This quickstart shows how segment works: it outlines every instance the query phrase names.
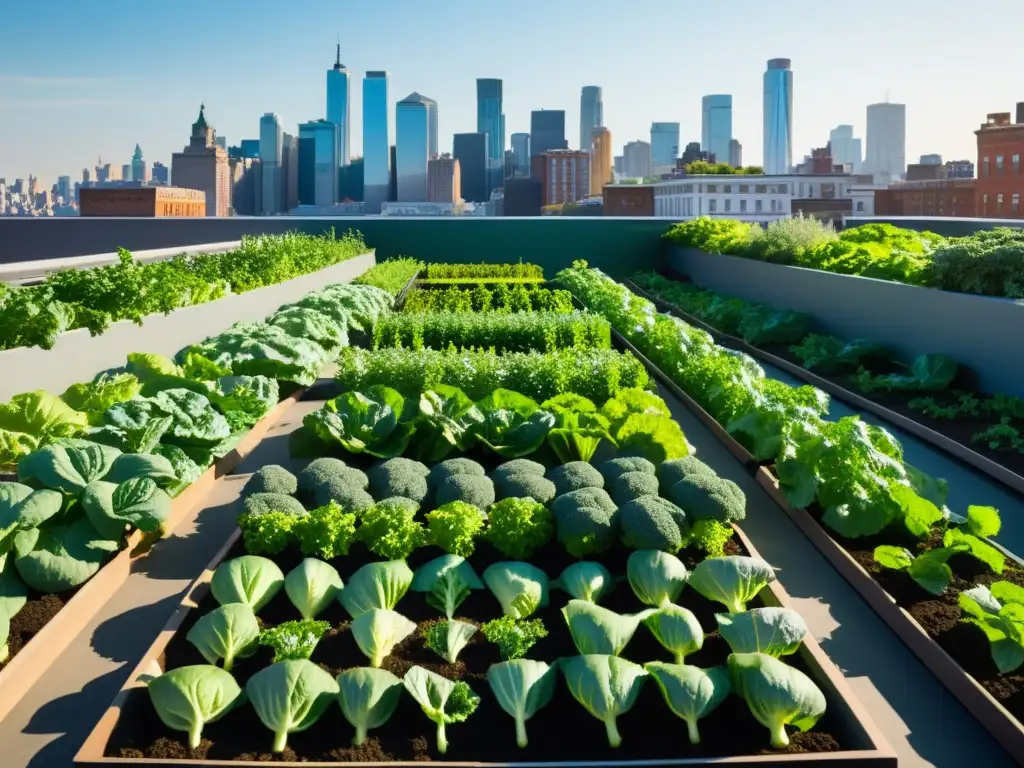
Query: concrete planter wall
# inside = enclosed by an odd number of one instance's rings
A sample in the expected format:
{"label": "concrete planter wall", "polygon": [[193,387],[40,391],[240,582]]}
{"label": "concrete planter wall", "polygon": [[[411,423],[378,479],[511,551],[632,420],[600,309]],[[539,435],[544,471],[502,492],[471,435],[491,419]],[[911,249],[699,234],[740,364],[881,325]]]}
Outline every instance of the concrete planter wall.
{"label": "concrete planter wall", "polygon": [[79,329],[61,335],[52,349],[20,348],[0,352],[0,369],[6,373],[0,380],[0,403],[19,393],[41,389],[59,394],[73,383],[90,381],[97,372],[123,365],[128,353],[145,352],[171,356],[187,345],[198,342],[225,329],[236,322],[262,320],[283,304],[296,301],[307,293],[332,283],[349,282],[375,264],[375,254],[370,252],[321,270],[281,283],[199,305],[181,308],[168,315],[152,315],[145,318],[141,326],[128,321],[115,322],[103,335],[92,337],[87,330]]}
{"label": "concrete planter wall", "polygon": [[908,359],[927,353],[946,355],[975,371],[982,391],[1005,393],[1024,397],[1024,376],[1020,375],[1024,353],[1024,302],[940,291],[881,280],[766,263],[744,258],[709,254],[696,249],[671,248],[669,266],[702,287],[736,297],[811,314],[822,329],[843,339],[864,338],[888,346]]}

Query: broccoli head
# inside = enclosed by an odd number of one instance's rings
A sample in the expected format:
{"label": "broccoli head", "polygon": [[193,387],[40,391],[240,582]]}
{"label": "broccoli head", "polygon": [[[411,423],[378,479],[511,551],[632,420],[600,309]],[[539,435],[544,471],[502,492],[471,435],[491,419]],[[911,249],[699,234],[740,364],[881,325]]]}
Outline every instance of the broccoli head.
{"label": "broccoli head", "polygon": [[327,478],[334,475],[348,468],[344,461],[329,457],[321,457],[313,460],[297,474],[298,487],[301,492],[311,494],[316,486]]}
{"label": "broccoli head", "polygon": [[315,487],[312,494],[313,500],[317,507],[327,505],[333,500],[347,512],[357,512],[373,506],[374,501],[371,495],[356,485],[352,484],[345,476],[337,475],[325,480]]}
{"label": "broccoli head", "polygon": [[614,501],[620,506],[640,497],[651,495],[658,496],[659,484],[655,475],[639,471],[631,471],[620,474],[611,484],[611,490],[610,494]]}
{"label": "broccoli head", "polygon": [[454,475],[444,480],[438,487],[435,500],[437,507],[455,501],[462,501],[473,505],[481,510],[485,510],[495,502],[495,491],[493,483],[489,478],[472,475]]}
{"label": "broccoli head", "polygon": [[420,508],[420,504],[407,497],[396,496],[385,498],[378,501],[376,505],[383,506],[398,506],[406,510],[410,514],[414,515]]}
{"label": "broccoli head", "polygon": [[586,506],[594,507],[603,511],[610,517],[614,516],[618,507],[604,489],[592,488],[583,488],[558,496],[552,503],[552,511],[557,512],[558,508],[573,508]]}
{"label": "broccoli head", "polygon": [[254,516],[276,511],[297,516],[302,516],[306,514],[306,510],[300,502],[291,496],[276,493],[256,492],[244,498],[244,512]]}
{"label": "broccoli head", "polygon": [[745,519],[746,513],[746,498],[744,492],[734,482],[716,475],[703,473],[691,475],[671,486],[668,493],[669,498],[683,509],[691,520],[713,520],[723,523],[729,523]]}
{"label": "broccoli head", "polygon": [[377,469],[381,469],[390,472],[400,467],[406,470],[425,478],[429,475],[430,469],[424,464],[418,461],[402,457],[394,457],[380,462],[370,470],[371,476],[373,471]]}
{"label": "broccoli head", "polygon": [[420,473],[417,467],[411,466],[419,463],[406,460],[400,463],[392,459],[372,467],[368,472],[371,494],[376,498],[385,498],[399,496],[409,498],[419,504],[428,496],[428,489],[426,476]]}
{"label": "broccoli head", "polygon": [[560,495],[584,488],[604,488],[604,479],[598,470],[589,463],[581,461],[573,461],[554,468],[548,473],[548,477],[555,485],[558,495]]}
{"label": "broccoli head", "polygon": [[427,479],[429,488],[434,491],[446,478],[457,475],[469,475],[482,477],[486,474],[484,467],[477,462],[466,458],[454,458],[440,462],[432,467]]}
{"label": "broccoli head", "polygon": [[246,497],[255,493],[275,493],[290,496],[297,492],[297,479],[291,472],[279,465],[266,465],[255,472],[246,483],[242,490],[242,496]]}
{"label": "broccoli head", "polygon": [[527,459],[520,458],[507,461],[495,468],[491,474],[496,478],[504,475],[515,474],[531,474],[544,476],[546,472],[546,468],[543,464]]}
{"label": "broccoli head", "polygon": [[646,474],[655,475],[656,471],[655,465],[643,457],[622,457],[605,461],[599,468],[607,485],[611,485],[621,475],[627,472],[642,472]]}
{"label": "broccoli head", "polygon": [[708,465],[691,455],[683,458],[666,461],[658,465],[656,473],[659,480],[661,489],[666,492],[679,481],[692,476],[703,475],[718,476]]}
{"label": "broccoli head", "polygon": [[574,494],[567,494],[555,500],[564,502],[552,507],[557,539],[565,548],[570,555],[580,558],[605,551],[615,543],[615,525],[611,515],[607,511],[595,506],[585,506],[574,503],[568,498]]}
{"label": "broccoli head", "polygon": [[522,473],[513,473],[496,477],[494,483],[497,499],[502,500],[508,498],[530,498],[542,504],[546,504],[553,500],[557,494],[556,486],[552,481],[538,475]]}
{"label": "broccoli head", "polygon": [[685,518],[672,510],[673,505],[654,495],[647,495],[630,501],[619,508],[619,523],[622,532],[621,536],[623,544],[629,548],[643,550],[660,550],[668,552],[676,552],[682,547],[683,537],[679,523]]}

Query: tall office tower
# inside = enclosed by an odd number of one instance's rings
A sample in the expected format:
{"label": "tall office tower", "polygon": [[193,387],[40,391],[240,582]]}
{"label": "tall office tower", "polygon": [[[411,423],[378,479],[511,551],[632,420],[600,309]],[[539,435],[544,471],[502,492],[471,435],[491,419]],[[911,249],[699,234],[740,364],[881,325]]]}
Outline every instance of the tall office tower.
{"label": "tall office tower", "polygon": [[732,96],[725,94],[705,95],[702,100],[702,146],[704,150],[715,156],[717,163],[728,163],[730,158],[729,147],[732,137]]}
{"label": "tall office tower", "polygon": [[339,129],[339,145],[338,149],[339,165],[348,165],[350,161],[350,140],[351,130],[350,107],[350,77],[348,69],[340,62],[340,40],[336,50],[336,60],[332,69],[327,71],[326,80],[326,121],[336,124]]}
{"label": "tall office tower", "polygon": [[511,135],[511,145],[513,157],[513,176],[518,177],[528,177],[530,168],[530,134],[526,133],[518,132]]}
{"label": "tall office tower", "polygon": [[590,152],[593,137],[593,132],[595,128],[603,126],[603,112],[602,89],[598,86],[583,86],[581,94],[580,127],[580,139],[579,150]]}
{"label": "tall office tower", "polygon": [[543,110],[531,111],[530,152],[532,157],[539,156],[550,150],[568,148],[565,136],[565,110]]}
{"label": "tall office tower", "polygon": [[585,198],[590,188],[590,153],[577,150],[560,149],[546,151],[538,161],[538,166],[543,169],[544,205],[556,205],[575,202]]}
{"label": "tall office tower", "polygon": [[593,129],[590,172],[590,194],[597,195],[602,194],[604,185],[612,183],[613,176],[612,157],[613,157],[611,132],[607,128],[600,127]]}
{"label": "tall office tower", "polygon": [[[280,118],[273,113],[265,113],[260,120],[260,156],[262,168],[262,199],[261,215],[274,215],[282,212],[283,204],[282,168],[283,138]],[[174,184],[181,186],[176,179]]]}
{"label": "tall office tower", "polygon": [[459,160],[448,154],[428,160],[427,181],[427,202],[459,203],[462,199],[461,186],[461,170]]}
{"label": "tall office tower", "polygon": [[425,96],[420,95],[421,100],[426,104],[428,124],[428,154],[429,158],[435,158],[439,156],[438,147],[438,107],[436,101]]}
{"label": "tall office tower", "polygon": [[334,205],[338,200],[340,129],[338,125],[329,120],[316,120],[299,125],[299,200],[301,204],[310,204],[322,206]]}
{"label": "tall office tower", "polygon": [[735,168],[742,168],[742,145],[737,139],[731,139],[729,147],[729,165]]}
{"label": "tall office tower", "polygon": [[396,104],[396,200],[400,202],[423,202],[427,200],[427,167],[429,158],[430,134],[428,101],[418,93],[414,92]]}
{"label": "tall office tower", "polygon": [[169,185],[169,170],[162,162],[155,161],[152,166],[151,180],[154,184]]}
{"label": "tall office tower", "polygon": [[[656,122],[651,125],[651,135],[650,150],[651,158],[650,165],[665,172],[666,168],[674,169],[679,155],[680,133],[680,124],[675,122]],[[651,175],[650,171],[644,175]]]}
{"label": "tall office tower", "polygon": [[62,198],[65,205],[71,203],[73,199],[73,186],[71,182],[71,177],[64,175],[57,178],[57,195]]}
{"label": "tall office tower", "polygon": [[215,130],[207,124],[204,114],[204,106],[201,105],[198,118],[193,125],[189,144],[181,152],[172,154],[171,173],[175,186],[204,191],[206,216],[228,216],[231,210],[231,193],[230,170],[226,151],[215,144]]}
{"label": "tall office tower", "polygon": [[862,172],[863,160],[861,140],[853,135],[853,125],[840,125],[830,131],[829,142],[834,165],[842,165],[845,172],[858,174]]}
{"label": "tall office tower", "polygon": [[777,58],[769,60],[763,78],[763,165],[765,174],[789,174],[792,164],[793,76],[790,59]]}
{"label": "tall office tower", "polygon": [[363,83],[363,121],[364,209],[367,214],[380,214],[381,204],[388,200],[390,179],[390,151],[388,113],[389,89],[389,77],[387,71],[367,71]]}
{"label": "tall office tower", "polygon": [[127,181],[133,181],[132,168],[132,164],[123,164],[121,167],[121,176],[122,180]]}
{"label": "tall office tower", "polygon": [[624,145],[624,164],[625,176],[631,178],[644,178],[652,175],[652,145],[642,141],[634,141]]}
{"label": "tall office tower", "polygon": [[131,163],[132,169],[132,179],[144,183],[149,181],[146,164],[140,146],[136,144]]}
{"label": "tall office tower", "polygon": [[218,135],[215,140],[216,147],[217,146],[227,150],[228,144],[226,136]]}
{"label": "tall office tower", "polygon": [[505,117],[503,113],[503,83],[502,79],[485,78],[477,80],[477,132],[488,134],[488,179],[489,191],[501,186],[503,180],[505,140]]}
{"label": "tall office tower", "polygon": [[481,132],[455,134],[453,141],[453,157],[459,161],[460,168],[462,197],[468,202],[481,203],[490,200],[489,151],[489,134]]}
{"label": "tall office tower", "polygon": [[888,183],[899,180],[906,172],[906,109],[904,104],[880,103],[867,106],[867,150],[865,164],[865,171],[872,174],[876,183]]}
{"label": "tall office tower", "polygon": [[83,168],[82,177],[82,184],[87,185],[91,183],[91,171],[87,168]]}
{"label": "tall office tower", "polygon": [[284,132],[282,137],[281,188],[282,195],[281,210],[285,212],[293,210],[298,204],[298,137]]}

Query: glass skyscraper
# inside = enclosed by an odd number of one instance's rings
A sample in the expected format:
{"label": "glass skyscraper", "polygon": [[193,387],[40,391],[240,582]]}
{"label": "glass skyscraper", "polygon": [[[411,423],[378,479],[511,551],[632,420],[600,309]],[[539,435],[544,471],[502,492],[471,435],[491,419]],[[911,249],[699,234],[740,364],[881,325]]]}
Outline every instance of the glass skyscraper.
{"label": "glass skyscraper", "polygon": [[791,70],[791,59],[769,59],[763,79],[763,165],[765,174],[789,174],[792,164],[792,128],[793,74]]}
{"label": "glass skyscraper", "polygon": [[280,119],[275,113],[265,113],[260,120],[259,156],[262,168],[262,203],[260,213],[265,216],[282,212],[284,203],[281,171],[283,147],[283,137]]}
{"label": "glass skyscraper", "polygon": [[531,113],[530,149],[532,156],[540,155],[549,150],[567,148],[567,141],[565,137],[565,110],[538,110]]}
{"label": "glass skyscraper", "polygon": [[650,135],[651,139],[650,146],[650,166],[660,169],[669,168],[674,169],[679,155],[680,131],[680,124],[676,122],[656,122],[651,124]]}
{"label": "glass skyscraper", "polygon": [[505,117],[503,113],[503,83],[502,79],[486,78],[477,78],[477,132],[488,134],[488,154],[489,184],[491,189],[501,186],[504,173],[505,127]]}
{"label": "glass skyscraper", "polygon": [[396,200],[400,202],[425,202],[427,198],[427,171],[430,143],[430,121],[428,100],[414,92],[396,104]]}
{"label": "glass skyscraper", "polygon": [[477,203],[487,202],[490,196],[488,159],[489,155],[489,136],[484,132],[455,134],[453,140],[453,157],[459,161],[461,176],[461,193],[465,201]]}
{"label": "glass skyscraper", "polygon": [[730,164],[730,144],[732,140],[732,95],[717,94],[704,96],[702,100],[702,150],[714,155],[716,162]]}
{"label": "glass skyscraper", "polygon": [[380,214],[381,204],[387,202],[390,179],[390,153],[388,112],[389,90],[389,77],[387,71],[366,71],[363,83],[363,145],[364,167],[364,191],[365,213],[370,214]]}
{"label": "glass skyscraper", "polygon": [[511,145],[513,156],[513,175],[520,177],[528,177],[530,173],[530,135],[527,133],[518,132],[511,135]]}
{"label": "glass skyscraper", "polygon": [[350,161],[350,78],[348,70],[340,61],[340,43],[336,53],[336,61],[332,69],[327,71],[327,90],[326,119],[339,127],[339,165],[348,165]]}
{"label": "glass skyscraper", "polygon": [[[334,205],[338,201],[339,163],[339,127],[331,121],[323,120],[299,124],[300,154],[303,140],[313,140],[313,169],[312,192],[313,204],[320,206]],[[302,157],[300,158],[300,176],[303,169]]]}
{"label": "glass skyscraper", "polygon": [[602,91],[599,86],[583,86],[581,94],[580,129],[580,139],[579,150],[590,152],[593,137],[593,129],[603,125],[603,110]]}

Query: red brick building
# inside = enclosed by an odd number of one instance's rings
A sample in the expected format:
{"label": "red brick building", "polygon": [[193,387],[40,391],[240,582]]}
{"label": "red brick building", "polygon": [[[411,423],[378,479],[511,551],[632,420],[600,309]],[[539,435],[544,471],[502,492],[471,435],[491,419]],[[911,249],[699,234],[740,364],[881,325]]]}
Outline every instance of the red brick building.
{"label": "red brick building", "polygon": [[976,215],[985,218],[1024,218],[1024,209],[1021,204],[1021,197],[1024,192],[1024,169],[1020,160],[1024,154],[1024,102],[1017,105],[1016,122],[1011,122],[1011,113],[992,113],[987,116],[987,121],[976,131],[978,152],[976,199]]}
{"label": "red brick building", "polygon": [[80,216],[85,217],[204,217],[206,213],[206,193],[200,190],[161,186],[142,186],[138,187],[96,188],[80,188],[79,193]]}
{"label": "red brick building", "polygon": [[603,216],[654,217],[655,202],[654,187],[647,185],[619,184],[617,185],[605,185],[602,192],[603,200]]}
{"label": "red brick building", "polygon": [[874,207],[874,216],[977,217],[979,214],[976,204],[976,181],[972,179],[948,179],[942,180],[909,182],[893,185],[886,189],[875,190]]}

